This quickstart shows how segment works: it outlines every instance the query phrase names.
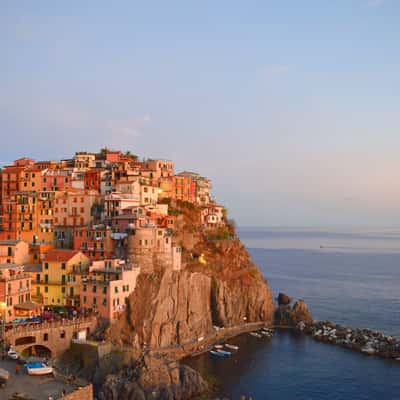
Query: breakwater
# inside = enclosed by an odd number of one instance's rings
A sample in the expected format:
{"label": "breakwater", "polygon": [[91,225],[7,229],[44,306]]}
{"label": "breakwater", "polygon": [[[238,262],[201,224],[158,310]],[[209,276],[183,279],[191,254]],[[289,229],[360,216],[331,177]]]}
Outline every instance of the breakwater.
{"label": "breakwater", "polygon": [[330,321],[319,321],[307,322],[300,321],[296,326],[295,330],[311,337],[315,340],[339,346],[371,356],[377,356],[398,361],[400,362],[400,342],[396,337],[387,335],[381,332],[369,329],[352,328],[340,325]]}

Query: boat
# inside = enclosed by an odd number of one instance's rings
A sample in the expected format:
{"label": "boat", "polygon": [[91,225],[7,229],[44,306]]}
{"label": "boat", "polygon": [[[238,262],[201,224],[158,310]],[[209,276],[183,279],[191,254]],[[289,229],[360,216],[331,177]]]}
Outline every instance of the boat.
{"label": "boat", "polygon": [[262,335],[260,333],[254,332],[253,332],[248,333],[252,336],[259,338],[262,338]]}
{"label": "boat", "polygon": [[224,356],[231,356],[232,353],[230,351],[222,350],[218,350],[218,352]]}
{"label": "boat", "polygon": [[239,350],[239,346],[234,345],[230,344],[226,343],[228,344],[225,344],[225,348],[226,347],[233,350]]}
{"label": "boat", "polygon": [[223,345],[219,344],[214,345],[214,348],[217,349],[222,349],[223,347]]}
{"label": "boat", "polygon": [[219,350],[211,350],[210,353],[211,355],[219,357],[225,357],[228,356],[224,354]]}
{"label": "boat", "polygon": [[53,372],[53,368],[46,365],[46,364],[38,362],[34,362],[36,363],[30,363],[26,364],[26,368],[29,375],[45,375],[52,374]]}
{"label": "boat", "polygon": [[272,337],[272,334],[268,332],[261,330],[260,333],[260,335],[267,337]]}

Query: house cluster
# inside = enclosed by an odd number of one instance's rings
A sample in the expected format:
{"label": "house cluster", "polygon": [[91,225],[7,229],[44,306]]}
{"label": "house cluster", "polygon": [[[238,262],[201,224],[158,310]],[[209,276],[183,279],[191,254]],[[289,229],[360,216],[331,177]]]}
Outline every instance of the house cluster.
{"label": "house cluster", "polygon": [[59,161],[35,161],[29,158],[18,159],[11,165],[3,167],[0,172],[0,311],[3,319],[7,322],[19,317],[35,315],[46,306],[73,306],[83,310],[94,310],[101,316],[110,321],[114,320],[124,308],[129,295],[134,289],[139,272],[158,258],[167,267],[178,270],[182,268],[181,249],[173,237],[177,217],[169,212],[169,199],[189,202],[199,206],[201,219],[204,230],[225,225],[224,208],[211,199],[211,181],[195,173],[185,172],[175,174],[173,162],[161,159],[140,161],[132,154],[104,148],[99,153],[77,152],[73,158]]}

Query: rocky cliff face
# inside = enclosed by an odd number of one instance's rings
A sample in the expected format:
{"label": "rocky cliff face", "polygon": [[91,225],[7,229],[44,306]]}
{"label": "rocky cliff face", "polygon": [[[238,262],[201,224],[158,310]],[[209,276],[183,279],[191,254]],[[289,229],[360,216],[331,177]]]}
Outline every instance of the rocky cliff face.
{"label": "rocky cliff face", "polygon": [[175,362],[169,362],[164,359],[160,360],[152,357],[146,357],[141,372],[138,377],[134,368],[127,368],[121,371],[117,374],[112,374],[108,375],[96,396],[98,400],[144,400],[148,399],[169,400],[186,400],[202,393],[209,388],[207,384],[197,372],[185,365],[180,365]]}
{"label": "rocky cliff face", "polygon": [[139,275],[135,292],[130,296],[127,311],[109,331],[109,338],[114,342],[139,348],[146,344],[153,349],[182,345],[214,332],[213,325],[229,327],[249,322],[263,321],[268,322],[272,321],[275,308],[269,288],[259,271],[252,263],[244,247],[236,239],[210,245],[203,243],[197,247],[197,254],[202,254],[202,263],[195,258],[190,260],[182,271],[178,272],[158,267],[151,273],[143,273]]}
{"label": "rocky cliff face", "polygon": [[[110,327],[107,333],[109,339],[115,344],[136,349],[166,350],[192,343],[215,332],[214,325],[227,327],[240,325],[249,322],[273,322],[275,306],[267,283],[258,269],[252,262],[249,255],[236,236],[232,226],[221,230],[203,232],[199,219],[199,210],[192,205],[176,204],[174,212],[178,214],[176,231],[173,238],[174,242],[182,247],[183,267],[181,271],[173,271],[155,263],[152,270],[147,269],[138,276],[134,293],[129,297],[126,311],[117,322]],[[158,393],[154,398],[175,400],[188,399],[195,393],[200,393],[206,385],[198,373],[183,366],[171,367],[159,364],[155,367],[148,358],[149,367],[144,368],[140,379],[125,379],[122,372],[117,376],[109,376],[100,391],[99,399],[113,400],[126,399],[145,399],[151,388]],[[119,382],[126,382],[122,386]]]}

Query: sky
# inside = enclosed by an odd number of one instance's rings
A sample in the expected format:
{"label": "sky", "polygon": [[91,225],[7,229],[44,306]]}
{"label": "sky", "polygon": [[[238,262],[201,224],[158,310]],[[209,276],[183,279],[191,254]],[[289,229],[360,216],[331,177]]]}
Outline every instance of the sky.
{"label": "sky", "polygon": [[173,159],[177,170],[194,170],[212,179],[214,194],[240,226],[398,226],[400,197],[400,0],[381,0],[145,1],[0,1],[0,162],[4,165],[21,156],[29,156],[38,159],[57,159],[71,157],[76,150],[96,151],[103,146],[130,151],[142,157]]}

